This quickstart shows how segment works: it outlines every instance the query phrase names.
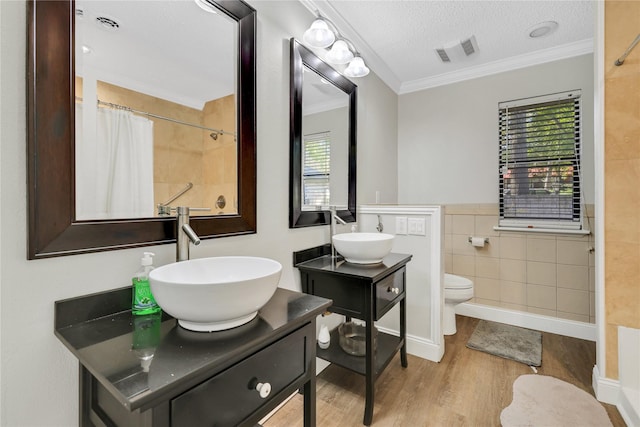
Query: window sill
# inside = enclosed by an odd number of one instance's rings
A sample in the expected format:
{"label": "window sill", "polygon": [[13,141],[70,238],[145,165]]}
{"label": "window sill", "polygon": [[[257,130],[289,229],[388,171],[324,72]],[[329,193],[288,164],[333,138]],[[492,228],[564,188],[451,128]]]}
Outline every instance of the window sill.
{"label": "window sill", "polygon": [[564,229],[541,228],[507,227],[494,226],[493,229],[497,231],[517,232],[526,233],[535,233],[558,234],[585,235],[590,235],[592,231],[588,230]]}

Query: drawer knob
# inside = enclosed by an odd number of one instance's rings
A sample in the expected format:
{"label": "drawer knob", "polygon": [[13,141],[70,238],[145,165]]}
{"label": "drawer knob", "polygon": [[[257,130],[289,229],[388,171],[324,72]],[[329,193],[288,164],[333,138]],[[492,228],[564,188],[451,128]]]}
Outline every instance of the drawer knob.
{"label": "drawer knob", "polygon": [[255,388],[255,389],[263,399],[268,397],[271,391],[271,387],[270,383],[258,383]]}
{"label": "drawer knob", "polygon": [[388,287],[387,292],[393,293],[397,294],[396,295],[400,293],[400,289],[396,287]]}

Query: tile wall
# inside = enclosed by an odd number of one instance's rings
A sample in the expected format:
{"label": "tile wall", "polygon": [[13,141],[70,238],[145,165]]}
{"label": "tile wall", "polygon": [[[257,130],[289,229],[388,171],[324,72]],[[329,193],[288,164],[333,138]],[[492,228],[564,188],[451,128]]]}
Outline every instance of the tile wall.
{"label": "tile wall", "polygon": [[[472,302],[584,322],[595,323],[595,266],[593,253],[594,235],[581,236],[577,235],[505,232],[492,229],[498,224],[498,205],[447,205],[445,209],[445,272],[467,277],[475,282],[475,297]],[[482,248],[472,246],[468,240],[470,236],[489,238],[489,243]],[[587,228],[594,229],[593,210],[590,206]]]}

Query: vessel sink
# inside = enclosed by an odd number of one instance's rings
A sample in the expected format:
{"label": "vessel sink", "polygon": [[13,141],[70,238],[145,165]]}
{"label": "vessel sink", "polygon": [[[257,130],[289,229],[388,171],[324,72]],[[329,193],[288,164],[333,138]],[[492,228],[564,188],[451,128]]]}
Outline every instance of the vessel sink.
{"label": "vessel sink", "polygon": [[394,237],[394,235],[383,233],[354,232],[334,235],[332,239],[337,252],[344,257],[347,262],[359,264],[367,264],[380,263],[385,256],[391,251]]}
{"label": "vessel sink", "polygon": [[158,304],[164,311],[177,319],[180,326],[192,331],[209,332],[230,329],[248,323],[257,315],[258,310],[268,302],[276,291],[283,266],[279,262],[267,258],[235,256],[222,256],[196,259],[169,264],[150,271],[149,278],[152,292]]}

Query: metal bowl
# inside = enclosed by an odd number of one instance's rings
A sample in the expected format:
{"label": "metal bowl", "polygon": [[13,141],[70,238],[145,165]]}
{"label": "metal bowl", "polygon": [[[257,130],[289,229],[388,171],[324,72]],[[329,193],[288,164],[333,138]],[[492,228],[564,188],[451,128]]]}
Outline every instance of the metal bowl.
{"label": "metal bowl", "polygon": [[[364,325],[360,325],[353,322],[344,322],[338,326],[339,338],[339,346],[348,354],[356,356],[364,356],[366,353],[366,329]],[[374,348],[375,350],[377,330],[374,326],[373,331],[373,340]]]}

